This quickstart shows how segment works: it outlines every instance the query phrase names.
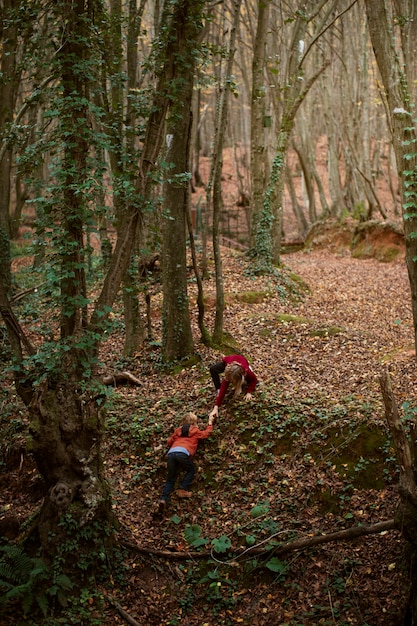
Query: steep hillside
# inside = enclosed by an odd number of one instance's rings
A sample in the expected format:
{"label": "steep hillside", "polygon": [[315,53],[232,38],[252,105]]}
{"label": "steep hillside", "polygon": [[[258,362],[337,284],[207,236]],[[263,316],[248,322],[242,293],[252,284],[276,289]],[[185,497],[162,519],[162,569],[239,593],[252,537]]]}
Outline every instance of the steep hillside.
{"label": "steep hillside", "polygon": [[[339,540],[276,555],[273,550],[304,539],[390,520],[396,511],[398,473],[385,421],[378,377],[385,366],[391,374],[395,395],[407,420],[417,407],[415,363],[409,287],[403,258],[390,263],[355,259],[345,245],[334,252],[317,248],[284,256],[285,273],[280,280],[253,276],[241,253],[224,249],[226,303],[225,328],[230,336],[229,346],[246,355],[261,382],[251,403],[229,398],[215,425],[213,435],[197,453],[199,470],[189,502],[173,497],[163,520],[154,516],[165,477],[165,441],[187,411],[196,412],[203,427],[215,399],[208,368],[223,352],[205,348],[199,341],[196,306],[192,307],[196,347],[200,359],[191,366],[163,368],[159,355],[161,295],[155,292],[151,304],[154,341],[129,360],[122,359],[123,329],[116,330],[103,347],[102,356],[106,373],[127,369],[141,381],[139,386],[119,386],[112,391],[107,409],[107,435],[104,453],[107,473],[114,496],[114,510],[120,522],[119,538],[124,547],[125,577],[115,580],[113,589],[107,591],[106,624],[123,624],[122,607],[140,626],[250,624],[258,626],[332,624],[397,626],[406,597],[407,583],[403,542],[396,530],[373,534],[347,541]],[[1,518],[10,518],[11,510],[20,524],[33,511],[42,492],[34,469],[23,448],[2,467]],[[207,306],[206,324],[211,327],[214,314],[214,280],[204,282]],[[17,406],[15,418],[23,435],[24,415]],[[190,301],[195,302],[195,284],[190,275]]]}

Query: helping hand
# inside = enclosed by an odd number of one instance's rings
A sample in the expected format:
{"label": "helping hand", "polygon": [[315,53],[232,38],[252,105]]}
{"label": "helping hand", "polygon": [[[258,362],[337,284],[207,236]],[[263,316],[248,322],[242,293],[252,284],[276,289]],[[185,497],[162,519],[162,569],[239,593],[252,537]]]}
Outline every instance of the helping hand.
{"label": "helping hand", "polygon": [[248,401],[252,399],[253,397],[251,393],[246,393],[245,398],[244,396],[245,401]]}
{"label": "helping hand", "polygon": [[213,419],[217,417],[218,417],[218,406],[216,405],[210,413],[209,415],[209,419]]}

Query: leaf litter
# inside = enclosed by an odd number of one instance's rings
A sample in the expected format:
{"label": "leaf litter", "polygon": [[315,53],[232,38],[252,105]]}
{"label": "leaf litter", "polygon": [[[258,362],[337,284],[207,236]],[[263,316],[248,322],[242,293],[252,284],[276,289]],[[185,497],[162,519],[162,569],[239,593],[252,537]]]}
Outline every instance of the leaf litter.
{"label": "leaf litter", "polygon": [[[294,285],[306,284],[306,291],[294,286],[284,299],[281,286],[269,278],[252,275],[241,252],[223,249],[224,286],[226,295],[225,328],[260,378],[253,402],[229,399],[221,410],[212,435],[196,454],[198,470],[190,502],[172,497],[165,519],[155,520],[154,515],[166,474],[165,441],[187,411],[195,411],[204,427],[215,396],[208,369],[224,352],[206,347],[199,341],[195,284],[189,281],[191,320],[200,361],[191,367],[171,370],[160,363],[161,295],[156,289],[151,301],[153,339],[127,361],[123,357],[123,332],[118,328],[103,345],[101,356],[107,373],[127,368],[141,383],[114,388],[109,399],[104,464],[114,498],[113,509],[119,521],[118,538],[128,546],[137,545],[141,551],[125,548],[126,583],[113,586],[112,595],[141,626],[244,624],[264,626],[282,624],[365,624],[393,626],[399,623],[406,598],[405,544],[395,531],[291,553],[284,559],[251,555],[251,547],[287,542],[393,518],[398,501],[397,473],[385,422],[378,378],[385,366],[389,370],[397,403],[412,413],[416,404],[416,378],[410,291],[404,258],[389,263],[351,258],[348,248],[336,253],[314,248],[282,257],[286,273],[300,277]],[[33,467],[27,459],[11,477],[4,477],[0,506],[4,514],[13,500],[14,512],[23,519],[38,505],[24,490],[25,475],[33,477]],[[208,560],[175,560],[153,554],[211,550],[212,545],[225,549]],[[215,288],[213,274],[204,283],[207,327],[213,327]],[[107,607],[108,624],[124,623],[122,616],[111,605]],[[197,547],[189,546],[190,528]]]}

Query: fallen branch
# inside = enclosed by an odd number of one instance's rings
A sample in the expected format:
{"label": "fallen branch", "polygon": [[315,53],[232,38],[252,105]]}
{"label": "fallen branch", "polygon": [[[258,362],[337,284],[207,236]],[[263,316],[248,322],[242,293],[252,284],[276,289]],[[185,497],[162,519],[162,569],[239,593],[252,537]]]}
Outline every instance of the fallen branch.
{"label": "fallen branch", "polygon": [[10,300],[10,304],[14,304],[24,297],[30,293],[35,292],[42,286],[46,283],[41,283],[41,284],[33,286],[33,287],[26,289],[11,297]]}
{"label": "fallen branch", "polygon": [[[376,534],[396,529],[394,519],[393,519],[370,525],[364,525],[328,534],[299,539],[284,545],[271,547],[257,548],[243,548],[239,549],[234,552],[234,557],[238,558],[244,554],[257,555],[262,555],[271,554],[280,555],[299,550],[304,550],[322,544],[338,541],[348,541],[371,534]],[[152,556],[174,560],[195,559],[207,558],[212,554],[211,550],[202,552],[159,550],[134,544],[126,541],[121,541],[122,545],[132,551]]]}
{"label": "fallen branch", "polygon": [[119,384],[128,383],[136,385],[140,385],[141,383],[138,379],[127,371],[122,372],[108,375],[103,377],[102,381],[105,385],[112,386],[116,386]]}
{"label": "fallen branch", "polygon": [[110,596],[106,595],[105,596],[106,600],[115,607],[120,614],[126,622],[132,626],[142,626],[136,620],[127,613],[115,599]]}

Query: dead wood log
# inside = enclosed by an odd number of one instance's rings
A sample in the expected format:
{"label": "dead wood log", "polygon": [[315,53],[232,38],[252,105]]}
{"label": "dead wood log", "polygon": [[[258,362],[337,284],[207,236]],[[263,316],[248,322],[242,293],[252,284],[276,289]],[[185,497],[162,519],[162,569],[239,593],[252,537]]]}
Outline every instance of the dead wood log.
{"label": "dead wood log", "polygon": [[116,386],[119,384],[129,383],[131,384],[140,386],[141,383],[140,380],[127,371],[123,371],[119,373],[110,374],[103,377],[102,380],[103,384],[110,386]]}
{"label": "dead wood log", "polygon": [[[278,546],[274,546],[242,548],[238,549],[233,553],[233,557],[237,559],[241,556],[245,555],[256,556],[272,554],[277,555],[282,555],[290,552],[304,550],[322,544],[343,541],[350,541],[367,535],[385,532],[396,528],[394,519],[391,519],[371,525],[367,525],[359,526],[348,529],[327,534],[301,538],[287,544]],[[181,551],[159,550],[125,541],[121,541],[122,545],[134,552],[167,559],[172,560],[197,559],[206,558],[212,555],[212,551],[208,550],[200,552],[192,551]]]}

